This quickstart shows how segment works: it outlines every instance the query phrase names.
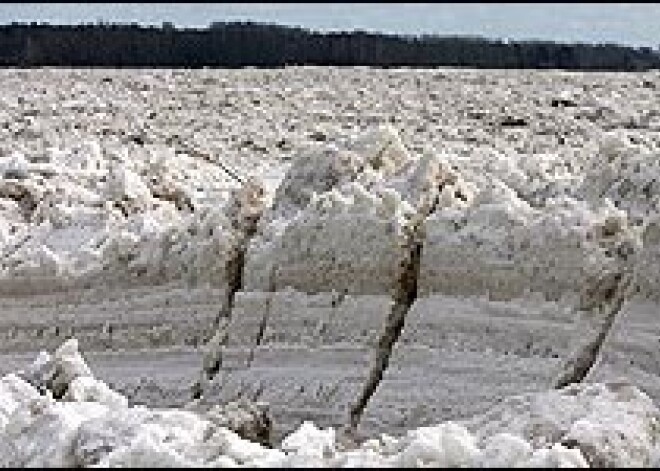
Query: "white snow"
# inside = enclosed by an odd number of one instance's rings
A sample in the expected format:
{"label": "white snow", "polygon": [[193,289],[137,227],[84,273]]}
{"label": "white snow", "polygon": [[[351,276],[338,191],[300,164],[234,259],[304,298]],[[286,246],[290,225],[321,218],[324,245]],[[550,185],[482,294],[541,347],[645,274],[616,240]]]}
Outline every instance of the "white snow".
{"label": "white snow", "polygon": [[[60,286],[133,287],[179,283],[253,294],[268,293],[266,314],[256,313],[254,344],[269,330],[270,301],[291,289],[301,291],[292,308],[274,306],[282,326],[294,325],[294,314],[321,333],[327,326],[312,316],[370,315],[379,309],[318,308],[313,295],[334,292],[350,297],[389,296],[396,287],[414,242],[423,245],[417,295],[430,301],[474,296],[510,303],[570,301],[600,273],[616,271],[629,260],[638,274],[639,296],[657,302],[660,283],[660,165],[654,91],[636,86],[638,75],[455,70],[425,71],[313,68],[264,71],[95,71],[0,70],[3,106],[0,133],[0,285],[47,292]],[[139,408],[93,375],[71,338],[51,354],[43,352],[31,367],[0,378],[0,464],[7,466],[573,466],[648,466],[658,463],[658,410],[649,397],[635,386],[616,383],[591,384],[514,396],[474,418],[414,429],[399,437],[382,435],[347,449],[337,430],[305,421],[273,450],[247,441],[196,411]],[[3,339],[32,332],[31,305],[8,316]],[[341,341],[350,346],[383,330],[383,321],[376,327],[358,318],[354,324],[370,328],[344,334]],[[500,123],[506,116],[523,117],[528,125],[509,129]],[[246,255],[241,287],[229,271]],[[557,97],[575,102],[574,108],[552,108],[548,102]],[[655,330],[642,333],[656,351]],[[642,372],[657,382],[655,364]],[[247,233],[261,213],[254,237]],[[580,335],[582,324],[566,324]]]}
{"label": "white snow", "polygon": [[[126,399],[93,376],[77,376],[67,384],[68,390],[61,400],[54,399],[49,389],[42,394],[13,373],[0,378],[0,465],[16,467],[80,467],[168,467],[172,466],[205,467],[487,467],[495,466],[534,467],[647,466],[654,464],[660,435],[660,412],[644,394],[631,385],[615,384],[574,385],[563,390],[511,398],[483,415],[465,423],[449,422],[418,428],[399,438],[383,435],[349,448],[342,444],[333,428],[320,429],[310,422],[304,422],[274,449],[240,438],[235,432],[213,423],[204,413],[172,409],[149,409],[143,406],[129,406]],[[77,349],[76,340],[70,339],[55,354],[63,370],[90,371]],[[41,354],[29,371],[41,371],[48,356]]]}

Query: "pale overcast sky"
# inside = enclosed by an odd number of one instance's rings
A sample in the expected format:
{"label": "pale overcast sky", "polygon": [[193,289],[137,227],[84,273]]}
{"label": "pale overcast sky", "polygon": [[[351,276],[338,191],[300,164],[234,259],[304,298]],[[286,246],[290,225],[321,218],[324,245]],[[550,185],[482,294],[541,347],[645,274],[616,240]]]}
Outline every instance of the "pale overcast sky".
{"label": "pale overcast sky", "polygon": [[631,45],[657,47],[660,42],[660,4],[630,3],[429,3],[385,3],[381,4],[355,3],[165,3],[5,3],[0,6],[0,23],[39,21],[57,24],[74,24],[102,20],[108,22],[154,24],[169,21],[180,27],[204,27],[213,21],[227,21],[250,20],[300,26],[325,31],[362,29],[373,31],[413,34],[424,33],[477,35],[492,38],[531,39],[549,39],[558,41],[613,42]]}

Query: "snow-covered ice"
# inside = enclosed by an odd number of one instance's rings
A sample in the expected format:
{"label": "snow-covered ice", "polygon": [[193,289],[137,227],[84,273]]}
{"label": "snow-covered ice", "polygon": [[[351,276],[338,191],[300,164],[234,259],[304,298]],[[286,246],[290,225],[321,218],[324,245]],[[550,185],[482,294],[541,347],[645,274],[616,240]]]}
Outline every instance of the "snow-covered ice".
{"label": "snow-covered ice", "polygon": [[[35,357],[23,370],[0,365],[0,463],[7,465],[358,466],[648,466],[656,462],[657,401],[660,397],[657,308],[659,287],[660,122],[656,108],[657,72],[609,74],[544,71],[407,70],[297,67],[274,70],[1,70],[0,125],[0,352],[7,365]],[[553,378],[585,341],[603,332],[614,280],[622,272],[634,273],[634,283],[581,384],[550,390]],[[259,407],[242,408],[240,400],[267,402],[274,419],[274,447],[248,442],[227,426],[258,438],[267,422]],[[360,444],[346,442],[341,427],[359,421]],[[96,377],[78,351],[78,341],[93,363],[103,353]],[[115,373],[128,357],[139,379]],[[575,107],[552,106],[569,96]],[[190,387],[203,368],[204,381]]]}
{"label": "snow-covered ice", "polygon": [[[274,448],[246,440],[227,428],[217,425],[203,413],[173,409],[152,409],[142,406],[129,407],[122,396],[92,376],[78,376],[66,383],[67,393],[60,399],[55,399],[51,389],[37,390],[17,373],[0,377],[0,403],[2,407],[0,426],[0,465],[16,467],[138,467],[169,466],[214,467],[487,467],[495,466],[538,467],[653,466],[660,435],[660,412],[648,397],[630,384],[576,385],[557,391],[513,397],[483,415],[465,423],[448,422],[412,430],[400,437],[384,435],[348,447],[337,438],[337,431],[331,428],[322,429],[306,421]],[[75,339],[70,339],[48,360],[65,371],[90,372],[77,349]],[[44,355],[29,369],[32,373],[43,370]]]}

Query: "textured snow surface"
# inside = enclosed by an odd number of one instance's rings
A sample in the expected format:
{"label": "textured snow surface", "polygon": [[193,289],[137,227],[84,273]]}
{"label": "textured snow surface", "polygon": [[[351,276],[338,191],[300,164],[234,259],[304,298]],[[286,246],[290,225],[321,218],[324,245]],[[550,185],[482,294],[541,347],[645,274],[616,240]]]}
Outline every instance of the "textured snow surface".
{"label": "textured snow surface", "polygon": [[[660,434],[660,412],[647,396],[631,385],[619,383],[570,386],[562,390],[512,397],[482,415],[464,423],[448,422],[415,429],[398,438],[385,434],[353,446],[343,444],[334,428],[321,429],[306,421],[283,439],[278,448],[271,448],[246,440],[203,413],[177,409],[152,409],[142,406],[129,407],[125,398],[94,377],[77,348],[77,341],[70,338],[51,355],[44,351],[27,370],[0,377],[0,464],[4,467],[138,467],[169,466],[250,467],[481,467],[498,466],[535,467],[653,466]],[[56,384],[67,392],[55,400],[52,387]]]}
{"label": "textured snow surface", "polygon": [[[259,291],[269,286],[331,291],[335,280],[347,276],[336,269],[345,265],[355,279],[350,286],[335,286],[353,292],[382,292],[390,275],[384,275],[379,287],[371,274],[376,270],[390,271],[397,260],[397,242],[370,233],[358,234],[352,227],[388,225],[394,235],[406,229],[405,213],[434,203],[434,188],[442,193],[427,224],[427,252],[421,279],[421,292],[464,292],[477,289],[508,298],[530,289],[552,297],[595,267],[608,263],[611,233],[598,228],[614,219],[619,239],[658,205],[658,164],[652,89],[639,86],[631,97],[621,91],[655,80],[651,74],[576,74],[526,71],[517,73],[466,71],[371,71],[367,69],[295,68],[278,71],[29,71],[5,70],[0,78],[5,88],[0,170],[0,279],[41,280],[42,290],[50,284],[83,282],[158,283],[174,280],[221,285],[227,259],[245,241],[228,211],[231,190],[241,186],[225,169],[259,179],[266,190],[265,205],[274,198],[250,247],[245,285]],[[313,261],[324,247],[302,236],[320,217],[324,222],[318,236],[342,245],[333,267],[313,267],[289,257],[311,251]],[[383,262],[369,267],[354,247],[373,243]],[[559,267],[549,267],[537,244],[548,237]],[[550,107],[551,99],[569,94],[576,106],[568,108]],[[453,260],[469,253],[476,259],[460,269]],[[526,125],[508,128],[505,124],[510,117],[520,118]],[[348,257],[364,266],[360,274],[349,265]],[[437,185],[460,175],[461,185]],[[356,224],[345,224],[346,212],[355,215]],[[342,242],[358,236],[364,238],[351,245]],[[319,273],[319,279],[304,279],[309,272]]]}
{"label": "textured snow surface", "polygon": [[[549,71],[398,70],[298,67],[273,70],[0,70],[0,374],[6,374],[1,385],[0,419],[8,463],[167,464],[504,465],[650,465],[655,458],[655,401],[660,400],[660,328],[657,319],[660,285],[660,116],[657,111],[658,74],[589,74]],[[621,270],[633,271],[636,282],[582,385],[548,392],[560,366],[604,325],[602,303]],[[224,426],[260,439],[268,421],[259,407],[230,409],[242,400],[268,403],[276,450],[246,442]],[[358,437],[375,437],[350,450],[340,430],[360,410]],[[70,338],[77,338],[97,376],[86,365]],[[39,455],[39,437],[55,436]],[[203,368],[207,381],[191,386]],[[25,363],[44,349],[35,365]]]}

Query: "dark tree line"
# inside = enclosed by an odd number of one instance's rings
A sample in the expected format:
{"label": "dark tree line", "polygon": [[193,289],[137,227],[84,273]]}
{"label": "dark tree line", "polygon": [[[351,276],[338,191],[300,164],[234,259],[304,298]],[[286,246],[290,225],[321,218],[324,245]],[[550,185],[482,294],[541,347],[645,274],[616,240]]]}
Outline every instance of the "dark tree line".
{"label": "dark tree line", "polygon": [[336,66],[415,67],[449,66],[454,67],[633,71],[656,69],[660,66],[660,52],[648,47],[635,48],[613,44],[563,44],[550,41],[503,41],[472,37],[410,36],[369,33],[363,31],[320,33],[300,28],[246,22],[242,23],[213,23],[206,29],[178,29],[166,22],[161,27],[117,24],[53,25],[35,23],[0,25],[0,66],[13,67],[53,66],[74,67],[261,67],[279,67],[289,65],[332,65]]}

